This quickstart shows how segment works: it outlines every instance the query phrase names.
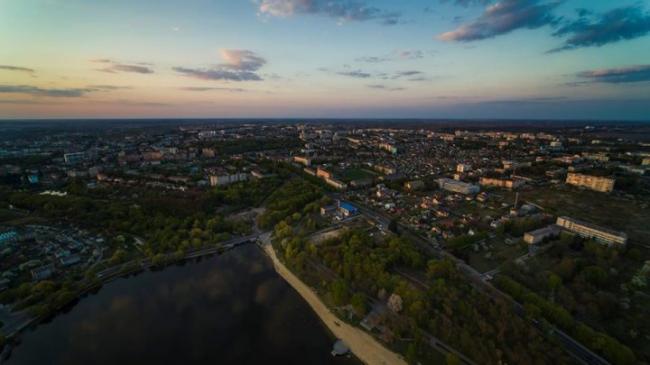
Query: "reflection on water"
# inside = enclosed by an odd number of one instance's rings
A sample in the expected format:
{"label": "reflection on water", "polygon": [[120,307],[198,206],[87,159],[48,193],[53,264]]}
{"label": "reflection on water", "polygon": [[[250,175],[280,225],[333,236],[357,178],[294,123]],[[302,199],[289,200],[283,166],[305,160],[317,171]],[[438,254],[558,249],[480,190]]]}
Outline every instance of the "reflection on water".
{"label": "reflection on water", "polygon": [[107,284],[95,295],[85,298],[69,312],[58,316],[51,321],[23,334],[21,343],[13,352],[8,364],[162,364],[257,364],[263,362],[270,364],[325,364],[329,363],[350,364],[358,362],[352,359],[330,357],[330,352],[334,339],[304,301],[274,272],[270,263],[255,246],[249,245],[201,262],[171,267],[159,272],[149,272]]}

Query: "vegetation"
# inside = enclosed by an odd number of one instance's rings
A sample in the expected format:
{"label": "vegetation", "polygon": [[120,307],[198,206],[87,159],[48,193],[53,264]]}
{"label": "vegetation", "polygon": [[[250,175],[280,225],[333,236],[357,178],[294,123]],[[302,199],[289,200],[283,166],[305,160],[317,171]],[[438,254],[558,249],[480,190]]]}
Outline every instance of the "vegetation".
{"label": "vegetation", "polygon": [[[297,274],[323,292],[324,299],[337,308],[349,307],[356,318],[361,320],[370,308],[371,303],[384,300],[391,294],[397,294],[403,301],[402,309],[398,314],[388,310],[382,316],[384,322],[393,334],[393,345],[401,348],[410,362],[423,361],[431,350],[425,339],[431,335],[440,339],[481,364],[516,363],[566,363],[567,359],[559,348],[549,345],[529,323],[513,315],[511,308],[505,303],[493,300],[474,289],[449,260],[426,260],[410,241],[398,236],[372,237],[362,230],[350,230],[338,237],[315,245],[307,241],[290,225],[283,221],[275,226],[275,246],[278,253]],[[416,339],[408,344],[397,340],[402,338]],[[451,355],[447,363],[454,363],[457,359]]]}
{"label": "vegetation", "polygon": [[320,206],[316,201],[323,197],[323,190],[318,186],[299,178],[293,178],[285,183],[285,184],[270,195],[266,204],[266,211],[258,217],[258,226],[262,228],[272,228],[275,224],[296,213],[304,210],[313,212],[318,210]]}
{"label": "vegetation", "polygon": [[[634,364],[637,357],[647,359],[647,340],[638,334],[647,332],[650,325],[647,315],[647,289],[644,285],[649,273],[637,269],[641,265],[638,249],[617,249],[569,235],[564,233],[543,256],[529,260],[525,266],[509,265],[504,268],[504,273],[498,276],[496,282],[501,289],[526,306],[528,310],[546,319],[613,363],[618,364]],[[636,354],[630,349],[635,348]]]}

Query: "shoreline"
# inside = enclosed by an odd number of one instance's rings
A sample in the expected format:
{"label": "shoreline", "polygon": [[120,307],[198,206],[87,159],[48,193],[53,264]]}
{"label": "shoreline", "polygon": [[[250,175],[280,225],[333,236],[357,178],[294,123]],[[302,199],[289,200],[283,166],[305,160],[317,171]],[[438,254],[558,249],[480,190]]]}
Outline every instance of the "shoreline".
{"label": "shoreline", "polygon": [[275,270],[290,286],[296,290],[318,316],[321,320],[336,337],[344,341],[352,353],[364,363],[370,365],[382,365],[395,364],[406,365],[405,360],[398,354],[386,348],[371,335],[359,328],[351,325],[341,320],[334,314],[330,310],[321,300],[316,293],[289,270],[278,258],[271,244],[263,242],[262,247],[264,251],[271,260]]}

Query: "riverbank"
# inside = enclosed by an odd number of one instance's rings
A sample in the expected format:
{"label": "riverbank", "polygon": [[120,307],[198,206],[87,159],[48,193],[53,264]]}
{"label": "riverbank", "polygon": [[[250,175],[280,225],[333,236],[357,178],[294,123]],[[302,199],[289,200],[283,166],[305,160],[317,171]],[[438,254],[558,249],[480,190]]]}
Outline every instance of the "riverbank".
{"label": "riverbank", "polygon": [[370,365],[391,365],[395,364],[406,365],[405,360],[399,355],[391,351],[378,342],[374,337],[360,329],[344,322],[338,319],[320,299],[314,291],[290,271],[278,258],[271,244],[267,242],[262,245],[264,250],[273,263],[276,272],[300,294],[322,321],[336,337],[342,339],[349,347],[352,353],[360,359],[363,363]]}

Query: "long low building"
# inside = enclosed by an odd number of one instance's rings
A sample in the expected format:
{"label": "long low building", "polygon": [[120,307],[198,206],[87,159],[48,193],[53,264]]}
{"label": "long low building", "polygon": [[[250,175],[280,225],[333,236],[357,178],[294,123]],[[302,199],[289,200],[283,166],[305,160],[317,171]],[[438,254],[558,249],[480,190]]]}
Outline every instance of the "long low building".
{"label": "long low building", "polygon": [[481,177],[479,183],[482,186],[491,186],[512,189],[516,188],[524,184],[524,181],[519,179],[503,179],[499,178]]}
{"label": "long low building", "polygon": [[613,191],[615,180],[611,178],[588,175],[576,173],[567,173],[566,183],[575,186],[585,187],[592,190],[600,192],[609,192]]}
{"label": "long low building", "polygon": [[479,186],[468,183],[447,178],[441,178],[437,180],[437,182],[440,188],[449,191],[457,193],[469,195],[478,193],[480,190]]}
{"label": "long low building", "polygon": [[628,239],[627,235],[623,232],[616,231],[598,226],[594,224],[563,216],[557,218],[556,224],[566,230],[579,235],[583,237],[596,240],[596,241],[610,245],[615,244],[625,245]]}
{"label": "long low building", "polygon": [[525,242],[532,245],[537,244],[541,242],[545,239],[559,236],[561,229],[558,225],[550,225],[549,226],[525,233],[523,238]]}

